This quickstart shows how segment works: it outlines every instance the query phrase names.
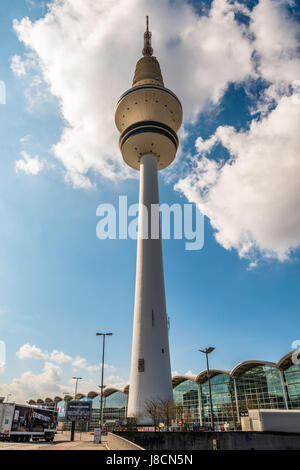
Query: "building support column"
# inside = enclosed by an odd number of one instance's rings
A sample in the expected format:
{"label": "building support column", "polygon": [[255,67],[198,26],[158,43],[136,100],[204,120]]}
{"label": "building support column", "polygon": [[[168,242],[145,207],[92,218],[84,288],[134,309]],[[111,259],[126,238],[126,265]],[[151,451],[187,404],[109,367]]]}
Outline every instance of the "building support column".
{"label": "building support column", "polygon": [[237,412],[238,421],[239,425],[241,422],[239,406],[238,397],[237,389],[236,378],[233,378],[234,390],[235,399]]}
{"label": "building support column", "polygon": [[284,374],[282,370],[279,370],[281,382],[282,390],[285,404],[285,408],[289,410],[288,399],[286,386]]}
{"label": "building support column", "polygon": [[202,411],[202,403],[201,388],[201,384],[198,384],[198,404],[199,416],[199,420],[200,426],[203,426]]}

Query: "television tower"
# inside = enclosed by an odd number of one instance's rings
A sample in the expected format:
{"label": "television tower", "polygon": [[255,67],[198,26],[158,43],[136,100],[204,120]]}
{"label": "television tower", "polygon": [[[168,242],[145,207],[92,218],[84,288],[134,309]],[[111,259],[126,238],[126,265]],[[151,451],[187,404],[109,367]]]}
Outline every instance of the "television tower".
{"label": "television tower", "polygon": [[122,95],[116,106],[115,122],[120,134],[119,145],[124,161],[131,167],[140,171],[140,183],[139,204],[147,208],[147,217],[143,217],[139,210],[134,318],[129,398],[127,415],[136,419],[139,424],[150,424],[151,419],[146,410],[147,401],[173,400],[168,334],[168,324],[166,310],[162,249],[160,226],[156,237],[151,236],[151,223],[154,217],[151,213],[151,205],[159,205],[158,172],[171,164],[175,157],[178,146],[177,132],[182,122],[182,110],[181,103],[173,92],[165,88],[159,64],[153,53],[147,15],[144,39],[143,57],[137,62],[132,87]]}

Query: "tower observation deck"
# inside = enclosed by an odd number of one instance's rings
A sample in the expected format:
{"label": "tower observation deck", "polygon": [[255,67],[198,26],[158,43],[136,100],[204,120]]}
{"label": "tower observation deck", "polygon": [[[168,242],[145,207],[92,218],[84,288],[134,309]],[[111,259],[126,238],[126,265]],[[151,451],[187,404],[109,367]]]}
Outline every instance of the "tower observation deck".
{"label": "tower observation deck", "polygon": [[[158,172],[171,164],[175,157],[178,146],[177,132],[182,122],[182,109],[180,101],[172,91],[165,88],[159,64],[153,53],[147,16],[147,24],[144,40],[143,57],[137,62],[132,87],[121,96],[117,104],[115,114],[115,122],[120,134],[119,145],[124,161],[131,167],[140,171],[140,186],[139,203],[147,207],[147,217],[142,217],[139,213],[134,317],[129,399],[127,417],[135,417],[140,424],[151,424],[151,419],[146,410],[147,402],[172,400],[172,388],[164,280],[161,235],[151,239],[151,206],[159,203]],[[150,234],[147,239],[145,233]]]}

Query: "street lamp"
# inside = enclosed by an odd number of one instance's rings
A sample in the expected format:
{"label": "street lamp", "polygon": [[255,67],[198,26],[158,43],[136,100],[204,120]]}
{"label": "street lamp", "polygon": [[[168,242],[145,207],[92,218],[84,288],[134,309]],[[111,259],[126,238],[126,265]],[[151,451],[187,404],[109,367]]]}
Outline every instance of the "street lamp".
{"label": "street lamp", "polygon": [[[75,389],[74,398],[76,401],[76,397],[78,385],[78,381],[82,379],[82,377],[72,377],[73,380],[75,380]],[[74,441],[75,427],[75,421],[72,421],[71,430],[71,436],[70,440],[73,441]]]}
{"label": "street lamp", "polygon": [[206,355],[207,371],[208,382],[209,394],[210,407],[211,421],[211,426],[213,430],[214,428],[214,417],[213,412],[212,395],[211,390],[210,375],[209,366],[208,355],[214,351],[216,349],[213,347],[209,347],[203,350],[199,349],[198,351],[203,353]]}
{"label": "street lamp", "polygon": [[75,390],[74,399],[76,400],[77,391],[78,385],[78,381],[82,379],[82,377],[72,377],[72,379],[74,379],[76,381],[75,386]]}
{"label": "street lamp", "polygon": [[104,384],[103,386],[104,374],[104,365],[105,345],[105,337],[108,336],[112,336],[112,335],[111,331],[110,333],[96,333],[96,336],[101,336],[103,337],[103,341],[102,360],[102,366],[101,379],[101,383],[100,390],[101,388],[100,407],[100,428],[102,431],[103,421],[103,392]]}

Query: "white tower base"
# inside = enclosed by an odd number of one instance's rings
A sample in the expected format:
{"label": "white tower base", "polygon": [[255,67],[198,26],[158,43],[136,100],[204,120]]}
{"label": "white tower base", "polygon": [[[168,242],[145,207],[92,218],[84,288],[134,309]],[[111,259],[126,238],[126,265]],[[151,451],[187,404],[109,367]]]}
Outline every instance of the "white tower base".
{"label": "white tower base", "polygon": [[[139,202],[148,208],[148,222],[139,214],[139,231],[137,247],[137,256],[134,317],[131,368],[129,398],[127,416],[136,418],[138,424],[151,424],[151,419],[146,410],[146,404],[150,401],[169,400],[173,399],[167,322],[161,238],[151,239],[151,204],[159,204],[157,157],[150,153],[142,156],[140,164],[140,191]],[[148,239],[141,238],[144,233],[150,234]]]}

